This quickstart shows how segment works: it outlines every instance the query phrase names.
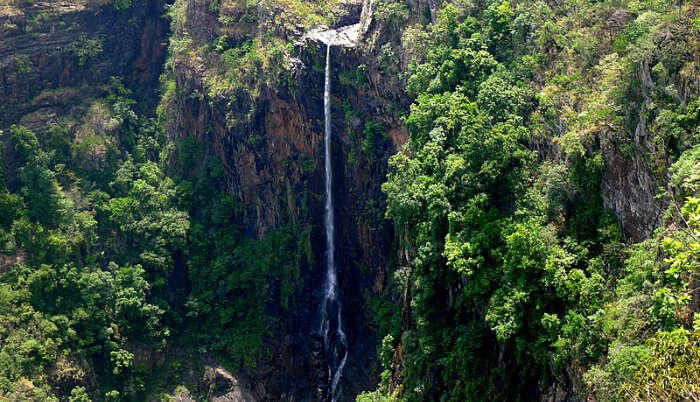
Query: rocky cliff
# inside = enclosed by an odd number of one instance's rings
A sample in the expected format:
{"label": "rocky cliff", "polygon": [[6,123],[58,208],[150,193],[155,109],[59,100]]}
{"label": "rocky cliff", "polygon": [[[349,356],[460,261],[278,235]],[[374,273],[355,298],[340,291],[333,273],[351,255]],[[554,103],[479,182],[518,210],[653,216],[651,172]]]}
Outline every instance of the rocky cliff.
{"label": "rocky cliff", "polygon": [[133,7],[118,11],[110,1],[75,1],[2,2],[0,6],[0,96],[4,100],[0,112],[0,128],[16,123],[40,130],[65,121],[67,117],[80,117],[94,97],[102,94],[104,84],[108,83],[111,77],[125,77],[125,82],[145,95],[156,88],[166,52],[167,21],[162,18],[163,4],[155,0],[137,2]]}
{"label": "rocky cliff", "polygon": [[[271,357],[251,374],[257,396],[264,400],[306,400],[323,396],[323,370],[318,359],[318,308],[323,278],[321,263],[323,259],[323,95],[325,44],[303,38],[307,28],[303,22],[293,21],[292,11],[263,2],[254,7],[247,7],[237,2],[212,3],[208,0],[191,0],[175,4],[181,14],[174,22],[176,37],[188,41],[184,49],[174,49],[172,71],[177,89],[169,104],[169,131],[176,136],[194,136],[223,161],[227,170],[228,190],[244,203],[247,234],[261,238],[272,229],[293,223],[310,239],[316,264],[303,267],[303,285],[291,313],[281,317],[273,332],[280,335],[270,338]],[[372,387],[376,377],[376,340],[367,308],[367,297],[383,295],[387,266],[392,260],[393,228],[383,217],[384,198],[380,188],[386,173],[387,160],[407,139],[407,132],[396,117],[398,92],[379,76],[369,51],[364,48],[337,48],[332,48],[332,122],[334,141],[333,153],[335,182],[339,278],[350,344],[350,358],[342,383],[345,399]],[[216,82],[231,78],[213,44],[251,42],[271,45],[268,34],[290,45],[287,71],[280,73],[271,72],[259,65],[247,78],[247,88],[217,88]],[[331,25],[340,26],[359,21],[362,2],[346,2],[336,6]]]}

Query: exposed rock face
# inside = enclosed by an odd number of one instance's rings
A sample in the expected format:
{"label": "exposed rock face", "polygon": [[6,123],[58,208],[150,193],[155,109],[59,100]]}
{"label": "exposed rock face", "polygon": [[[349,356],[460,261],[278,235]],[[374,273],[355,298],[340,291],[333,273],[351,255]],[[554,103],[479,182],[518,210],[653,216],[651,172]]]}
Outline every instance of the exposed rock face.
{"label": "exposed rock face", "polygon": [[165,38],[168,24],[160,17],[163,10],[161,1],[147,0],[136,2],[133,8],[117,12],[110,0],[68,0],[59,1],[9,2],[17,5],[0,5],[0,97],[3,101],[0,107],[0,128],[20,122],[37,131],[59,122],[59,117],[75,112],[80,115],[80,107],[101,91],[101,84],[108,82],[111,76],[124,76],[129,83],[138,84],[137,88],[146,91],[156,88],[165,51]]}
{"label": "exposed rock face", "polygon": [[208,391],[209,400],[213,402],[255,402],[256,400],[247,388],[246,388],[232,375],[224,369],[220,367],[206,367],[204,373],[203,384]]}
{"label": "exposed rock face", "polygon": [[248,385],[244,383],[223,368],[219,366],[214,362],[210,362],[214,365],[205,365],[202,371],[193,371],[188,374],[193,378],[189,378],[190,389],[180,386],[176,387],[168,396],[168,400],[179,402],[192,402],[205,400],[213,402],[256,402],[257,400],[253,395]]}
{"label": "exposed rock face", "polygon": [[[654,229],[662,225],[661,218],[664,207],[662,200],[656,198],[659,187],[664,185],[668,177],[656,177],[649,165],[649,155],[657,151],[655,142],[648,134],[647,126],[648,122],[643,111],[647,108],[650,101],[649,95],[654,89],[655,84],[652,79],[650,69],[647,63],[641,63],[637,74],[641,83],[639,90],[641,100],[638,106],[637,123],[633,133],[629,134],[633,141],[634,151],[623,154],[622,150],[612,141],[608,140],[606,135],[601,135],[601,147],[606,164],[601,191],[605,207],[613,211],[620,221],[624,231],[629,240],[637,242],[647,238],[652,235]],[[623,18],[625,15],[618,14],[616,18]]]}
{"label": "exposed rock face", "polygon": [[631,241],[640,241],[650,236],[655,228],[660,226],[662,213],[662,203],[654,197],[658,190],[660,183],[651,173],[644,152],[637,152],[630,158],[624,156],[614,147],[607,147],[603,149],[607,167],[603,175],[602,191],[604,206],[613,211],[620,221],[626,234]]}

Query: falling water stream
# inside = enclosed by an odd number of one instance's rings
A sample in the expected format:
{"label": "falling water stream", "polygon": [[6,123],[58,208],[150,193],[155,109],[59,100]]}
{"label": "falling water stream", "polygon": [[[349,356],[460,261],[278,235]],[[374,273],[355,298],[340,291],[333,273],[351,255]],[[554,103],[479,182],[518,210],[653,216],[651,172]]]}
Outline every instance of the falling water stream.
{"label": "falling water stream", "polygon": [[323,340],[328,383],[327,382],[328,400],[335,402],[339,394],[339,385],[348,357],[348,340],[343,328],[342,315],[342,306],[338,290],[337,267],[335,262],[334,211],[332,188],[333,183],[331,142],[332,138],[331,115],[331,46],[355,47],[359,37],[367,31],[372,15],[374,0],[364,1],[362,13],[360,21],[356,24],[336,29],[318,30],[310,32],[307,37],[326,43],[326,61],[324,94],[325,164],[325,204],[326,256],[326,274],[321,315],[321,325],[320,330]]}
{"label": "falling water stream", "polygon": [[336,401],[338,386],[348,356],[347,339],[342,324],[342,307],[338,295],[337,268],[335,262],[334,223],[334,209],[332,192],[331,125],[331,82],[330,78],[331,68],[331,44],[327,45],[324,96],[325,134],[325,222],[327,251],[326,256],[326,281],[324,289],[324,300],[322,305],[321,326],[320,330],[323,338],[329,382],[328,387],[330,401]]}

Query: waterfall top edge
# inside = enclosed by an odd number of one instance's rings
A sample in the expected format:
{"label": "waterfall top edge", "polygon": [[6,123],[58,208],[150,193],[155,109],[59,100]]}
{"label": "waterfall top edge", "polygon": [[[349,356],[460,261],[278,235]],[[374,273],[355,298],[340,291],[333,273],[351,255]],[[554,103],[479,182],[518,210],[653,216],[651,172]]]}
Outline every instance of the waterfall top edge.
{"label": "waterfall top edge", "polygon": [[305,40],[310,40],[320,42],[330,46],[337,46],[351,48],[356,47],[361,37],[367,33],[372,19],[374,0],[363,0],[363,8],[360,17],[360,21],[355,24],[345,26],[337,28],[319,27],[312,30],[302,37]]}
{"label": "waterfall top edge", "polygon": [[335,29],[328,29],[318,28],[310,31],[304,37],[310,40],[321,42],[327,45],[352,48],[356,47],[360,34],[361,23],[355,24]]}

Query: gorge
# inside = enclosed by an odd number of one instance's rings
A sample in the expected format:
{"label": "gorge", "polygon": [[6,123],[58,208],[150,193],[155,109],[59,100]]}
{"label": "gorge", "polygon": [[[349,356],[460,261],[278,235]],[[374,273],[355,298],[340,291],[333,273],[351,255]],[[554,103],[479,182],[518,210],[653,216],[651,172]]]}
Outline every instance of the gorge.
{"label": "gorge", "polygon": [[694,400],[700,398],[700,253],[700,3],[695,0],[170,0],[0,0],[0,401],[187,401],[390,402],[499,400],[584,401]]}

